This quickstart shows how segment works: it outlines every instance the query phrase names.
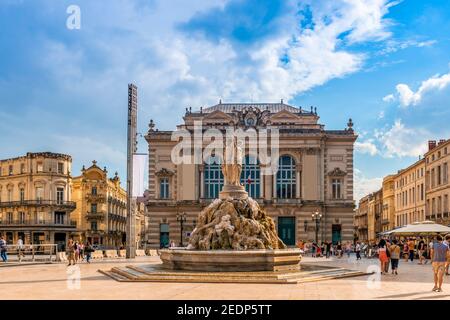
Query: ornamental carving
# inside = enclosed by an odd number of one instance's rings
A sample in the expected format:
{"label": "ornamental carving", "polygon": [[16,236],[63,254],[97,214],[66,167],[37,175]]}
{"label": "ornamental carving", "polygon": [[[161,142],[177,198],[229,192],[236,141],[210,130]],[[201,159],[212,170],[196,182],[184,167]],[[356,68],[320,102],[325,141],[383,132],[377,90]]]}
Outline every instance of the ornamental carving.
{"label": "ornamental carving", "polygon": [[165,177],[174,175],[174,172],[169,170],[165,168],[162,168],[162,169],[156,172],[155,175],[159,177]]}
{"label": "ornamental carving", "polygon": [[265,110],[261,111],[259,108],[247,107],[242,110],[243,111],[233,110],[232,118],[233,118],[232,124],[235,125],[247,127],[265,126],[270,125],[270,110]]}
{"label": "ornamental carving", "polygon": [[328,176],[338,177],[339,176],[343,176],[347,175],[347,173],[339,168],[337,167],[335,168],[331,171],[328,173]]}

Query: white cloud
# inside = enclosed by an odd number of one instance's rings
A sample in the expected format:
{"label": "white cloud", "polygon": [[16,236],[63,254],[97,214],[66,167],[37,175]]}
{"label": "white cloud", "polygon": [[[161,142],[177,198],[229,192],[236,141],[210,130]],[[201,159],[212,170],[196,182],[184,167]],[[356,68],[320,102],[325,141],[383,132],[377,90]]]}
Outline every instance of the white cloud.
{"label": "white cloud", "polygon": [[427,149],[427,140],[431,135],[427,130],[417,127],[413,129],[405,126],[401,120],[397,120],[392,127],[385,131],[380,131],[376,133],[376,136],[383,147],[383,155],[386,157],[407,157],[405,156],[417,157],[424,154]]}
{"label": "white cloud", "polygon": [[428,47],[432,46],[438,42],[435,40],[428,40],[424,41],[410,40],[403,41],[393,40],[388,40],[384,49],[380,50],[378,54],[380,55],[384,55],[392,53],[412,47],[422,48],[424,47]]}
{"label": "white cloud", "polygon": [[368,154],[372,156],[375,156],[378,152],[376,145],[375,145],[371,139],[363,142],[355,142],[355,151],[364,154]]}
{"label": "white cloud", "polygon": [[355,168],[355,174],[354,178],[355,182],[354,197],[355,201],[357,202],[363,197],[369,194],[378,190],[382,187],[382,184],[383,178],[379,177],[371,178],[366,177],[359,169]]}
{"label": "white cloud", "polygon": [[395,101],[395,96],[392,94],[388,94],[390,95],[385,95],[387,96],[383,97],[383,101],[385,102],[389,102],[387,103]]}
{"label": "white cloud", "polygon": [[391,94],[383,98],[383,100],[388,102],[398,100],[403,108],[404,107],[415,106],[422,102],[428,95],[435,94],[445,89],[450,86],[450,72],[443,75],[436,75],[422,82],[418,90],[414,92],[407,84],[398,84],[396,87],[396,95]]}

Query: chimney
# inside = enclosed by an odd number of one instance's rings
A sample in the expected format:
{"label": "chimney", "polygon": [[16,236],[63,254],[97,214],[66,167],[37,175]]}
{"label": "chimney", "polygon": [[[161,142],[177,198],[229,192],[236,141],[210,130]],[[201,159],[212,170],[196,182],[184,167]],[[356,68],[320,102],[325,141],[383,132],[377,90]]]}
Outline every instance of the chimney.
{"label": "chimney", "polygon": [[430,151],[436,147],[436,140],[429,140],[428,143],[428,148],[429,150],[427,151]]}
{"label": "chimney", "polygon": [[439,142],[438,146],[439,145],[440,145],[446,142],[446,140],[444,139],[440,139]]}

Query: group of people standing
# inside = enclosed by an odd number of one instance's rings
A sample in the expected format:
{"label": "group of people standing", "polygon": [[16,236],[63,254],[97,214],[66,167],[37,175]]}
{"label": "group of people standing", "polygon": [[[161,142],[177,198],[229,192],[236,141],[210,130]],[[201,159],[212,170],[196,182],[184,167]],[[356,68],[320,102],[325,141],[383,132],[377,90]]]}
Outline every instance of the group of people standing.
{"label": "group of people standing", "polygon": [[434,286],[433,291],[442,292],[443,275],[449,275],[450,257],[450,251],[449,247],[450,239],[450,235],[446,235],[445,239],[439,234],[433,241],[427,244],[423,238],[415,239],[411,238],[399,243],[399,241],[395,239],[391,241],[382,238],[378,244],[378,253],[380,264],[381,274],[387,274],[389,271],[389,261],[391,265],[392,274],[398,275],[398,267],[402,252],[406,263],[408,261],[413,262],[416,255],[420,258],[418,264],[426,264],[430,258],[433,269],[435,286]]}
{"label": "group of people standing", "polygon": [[77,241],[74,242],[73,239],[69,239],[66,249],[66,253],[69,264],[67,265],[70,266],[71,264],[75,265],[79,261],[83,262],[82,261],[86,260],[87,263],[90,263],[91,258],[91,254],[95,251],[89,241],[84,244]]}
{"label": "group of people standing", "polygon": [[342,258],[344,254],[350,255],[353,249],[351,242],[344,243],[338,242],[334,244],[330,241],[326,241],[319,244],[315,242],[311,242],[299,241],[296,246],[306,253],[311,252],[312,257],[323,257],[330,258],[331,256],[335,256],[338,258]]}

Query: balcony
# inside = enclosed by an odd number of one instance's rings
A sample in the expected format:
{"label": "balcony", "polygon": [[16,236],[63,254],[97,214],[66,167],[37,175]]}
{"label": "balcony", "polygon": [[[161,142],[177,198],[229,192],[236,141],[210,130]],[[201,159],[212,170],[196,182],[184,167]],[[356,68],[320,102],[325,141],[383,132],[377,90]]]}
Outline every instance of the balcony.
{"label": "balcony", "polygon": [[105,213],[101,212],[96,212],[94,213],[88,212],[86,216],[86,219],[89,220],[104,220],[105,216]]}
{"label": "balcony", "polygon": [[126,222],[127,218],[125,216],[117,215],[119,214],[109,213],[108,215],[111,220]]}
{"label": "balcony", "polygon": [[88,202],[99,203],[104,203],[106,201],[106,197],[104,195],[100,195],[88,194],[86,195],[86,199]]}
{"label": "balcony", "polygon": [[8,220],[0,221],[0,227],[57,227],[72,228],[76,228],[77,226],[77,222],[75,221],[65,221],[57,223],[56,224],[54,220],[36,220],[32,219],[34,220]]}
{"label": "balcony", "polygon": [[76,207],[76,203],[72,201],[67,201],[47,200],[25,200],[21,201],[16,201],[0,202],[0,208],[11,207],[22,207],[26,206],[43,207],[55,207],[70,210],[74,210]]}

